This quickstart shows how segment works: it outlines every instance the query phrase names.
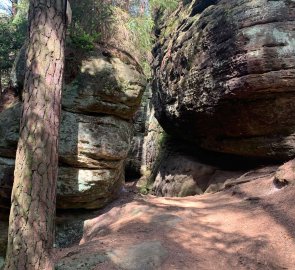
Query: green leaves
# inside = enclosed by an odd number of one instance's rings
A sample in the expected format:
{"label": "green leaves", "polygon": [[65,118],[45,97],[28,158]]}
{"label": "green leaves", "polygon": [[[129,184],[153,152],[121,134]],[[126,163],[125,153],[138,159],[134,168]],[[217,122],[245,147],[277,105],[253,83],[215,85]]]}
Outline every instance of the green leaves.
{"label": "green leaves", "polygon": [[[141,62],[141,64],[147,76],[151,74],[150,66],[148,60],[148,54],[151,52],[153,43],[154,43],[153,37],[154,21],[153,16],[154,10],[159,9],[164,9],[170,11],[174,10],[177,6],[180,0],[149,0],[149,10],[141,13],[136,16],[131,17],[129,22],[128,27],[133,34],[134,38],[134,42],[137,43],[137,47],[139,48],[141,55],[145,56]],[[144,0],[137,0],[137,3],[132,3],[140,6],[140,5],[144,3]]]}
{"label": "green leaves", "polygon": [[22,0],[18,6],[18,13],[14,18],[7,15],[2,15],[0,18],[0,69],[3,73],[7,75],[6,78],[8,80],[10,70],[12,66],[16,56],[19,50],[23,45],[26,38],[27,28],[27,8],[28,8],[26,0]]}
{"label": "green leaves", "polygon": [[174,10],[177,6],[179,2],[179,0],[150,0],[150,5],[152,9],[157,9],[162,8],[160,9]]}
{"label": "green leaves", "polygon": [[94,48],[94,42],[99,39],[100,34],[98,33],[94,35],[91,35],[87,33],[83,32],[79,33],[81,34],[71,36],[71,40],[72,44],[76,47],[86,51],[92,51]]}
{"label": "green leaves", "polygon": [[113,12],[112,5],[108,1],[104,0],[89,0],[85,1],[77,0],[72,0],[71,3],[73,14],[73,21],[70,27],[70,38],[72,42],[75,46],[84,50],[93,50],[95,42],[100,42],[105,33],[110,25],[113,19]]}

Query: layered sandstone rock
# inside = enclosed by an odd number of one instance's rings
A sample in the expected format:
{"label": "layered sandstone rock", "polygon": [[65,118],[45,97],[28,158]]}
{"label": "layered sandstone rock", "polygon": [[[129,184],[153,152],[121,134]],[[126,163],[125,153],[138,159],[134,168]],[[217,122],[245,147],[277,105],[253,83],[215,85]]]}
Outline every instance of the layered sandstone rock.
{"label": "layered sandstone rock", "polygon": [[151,101],[152,93],[151,88],[147,87],[142,100],[141,106],[135,116],[134,125],[135,134],[134,135],[126,164],[126,175],[127,179],[140,179],[137,183],[137,185],[143,193],[147,193],[151,188],[155,179],[157,172],[159,166],[163,157],[162,153],[163,151],[163,143],[165,139],[165,133],[155,117],[155,112]]}
{"label": "layered sandstone rock", "polygon": [[140,178],[141,173],[141,168],[143,161],[143,151],[144,139],[147,134],[147,127],[148,123],[149,111],[151,100],[151,89],[149,85],[145,90],[142,98],[140,107],[135,114],[133,119],[133,123],[134,133],[127,159],[125,168],[126,172],[126,181]]}
{"label": "layered sandstone rock", "polygon": [[180,137],[203,148],[218,152],[227,153],[246,157],[280,159],[287,159],[295,154],[295,30],[295,1],[235,0],[194,0],[181,7],[161,24],[156,31],[159,40],[154,49],[154,69],[155,73],[154,92],[154,101],[157,117],[160,123],[169,134]]}
{"label": "layered sandstone rock", "polygon": [[[114,115],[129,120],[132,118],[138,108],[141,101],[141,97],[146,83],[139,65],[131,58],[128,63],[124,63],[120,58],[112,56],[112,54],[102,51],[96,51],[89,54],[86,59],[82,59],[81,71],[75,79],[64,88],[63,95],[63,107],[65,110],[79,113],[100,113]],[[129,56],[121,52],[121,56],[128,60]]]}
{"label": "layered sandstone rock", "polygon": [[[124,162],[128,154],[133,134],[131,119],[139,106],[145,86],[145,78],[139,66],[133,58],[118,50],[109,50],[97,47],[95,51],[82,56],[79,69],[72,73],[72,67],[68,62],[66,74],[71,73],[70,80],[67,76],[67,82],[63,94],[62,117],[60,133],[59,154],[60,166],[59,170],[57,194],[57,207],[62,208],[85,208],[90,209],[102,207],[111,200],[117,197],[124,181]],[[7,204],[13,177],[14,160],[18,139],[19,122],[21,110],[21,104],[16,102],[0,111],[0,157],[6,157],[0,160],[0,186],[1,204]],[[19,73],[16,80],[20,82],[24,75]]]}
{"label": "layered sandstone rock", "polygon": [[203,194],[204,193],[215,193],[237,185],[260,179],[270,178],[275,176],[278,166],[274,165],[256,164],[246,163],[241,159],[232,159],[228,156],[222,155],[216,155],[203,151],[198,154],[190,151],[189,146],[178,141],[168,138],[161,150],[162,157],[155,169],[155,173],[153,177],[154,181],[151,186],[150,190],[153,195],[164,197],[183,197]]}

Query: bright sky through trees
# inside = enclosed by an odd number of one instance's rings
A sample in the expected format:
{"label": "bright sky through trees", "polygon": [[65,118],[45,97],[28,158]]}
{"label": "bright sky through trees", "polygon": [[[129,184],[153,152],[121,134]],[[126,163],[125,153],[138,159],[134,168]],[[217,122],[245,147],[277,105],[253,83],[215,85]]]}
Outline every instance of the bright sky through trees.
{"label": "bright sky through trees", "polygon": [[0,13],[5,13],[7,14],[8,12],[9,7],[10,9],[11,4],[12,3],[8,0],[1,0],[0,7]]}

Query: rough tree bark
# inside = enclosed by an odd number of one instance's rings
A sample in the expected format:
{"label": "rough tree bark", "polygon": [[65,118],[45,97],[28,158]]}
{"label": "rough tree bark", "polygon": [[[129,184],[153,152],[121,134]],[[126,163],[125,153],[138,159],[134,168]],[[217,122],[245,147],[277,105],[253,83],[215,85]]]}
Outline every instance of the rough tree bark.
{"label": "rough tree bark", "polygon": [[56,186],[58,163],[58,137],[60,122],[61,91],[62,87],[64,63],[64,48],[66,21],[65,14],[65,0],[31,0],[29,15],[29,44],[27,52],[27,69],[23,93],[23,107],[21,120],[20,135],[16,158],[16,162],[9,227],[8,244],[5,269],[10,270],[53,269],[50,253],[54,240],[54,230],[56,195]]}
{"label": "rough tree bark", "polygon": [[2,71],[0,67],[0,96],[2,92]]}

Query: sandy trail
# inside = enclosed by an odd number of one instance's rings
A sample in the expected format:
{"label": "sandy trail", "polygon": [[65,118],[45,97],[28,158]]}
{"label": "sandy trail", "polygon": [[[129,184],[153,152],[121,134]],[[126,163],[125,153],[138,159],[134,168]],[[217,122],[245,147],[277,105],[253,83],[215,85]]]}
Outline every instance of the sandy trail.
{"label": "sandy trail", "polygon": [[252,181],[215,194],[208,194],[200,196],[183,198],[160,198],[136,195],[130,200],[131,191],[127,192],[123,198],[112,205],[102,214],[84,222],[83,236],[79,244],[74,245],[70,248],[56,250],[57,269],[103,269],[110,270],[115,269],[140,270],[159,269],[163,270],[178,269],[220,270],[239,269],[295,269],[295,186],[288,186],[278,190],[273,184],[273,179],[269,177]]}

